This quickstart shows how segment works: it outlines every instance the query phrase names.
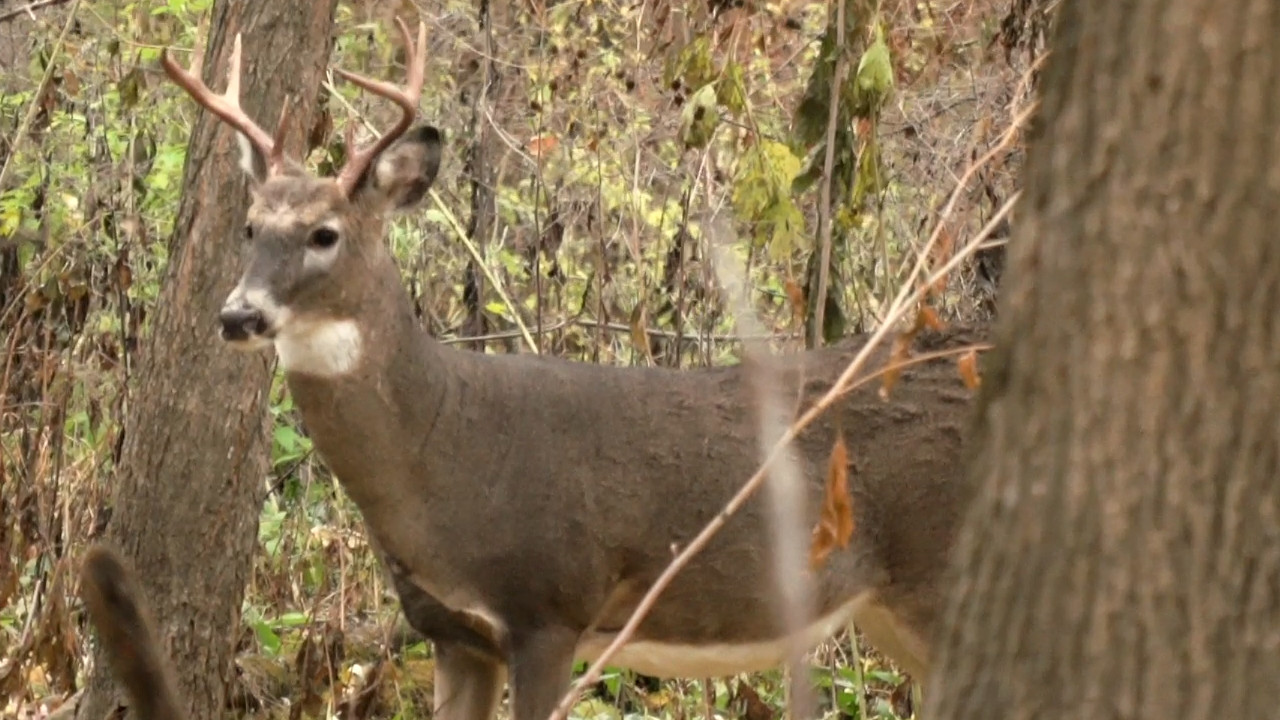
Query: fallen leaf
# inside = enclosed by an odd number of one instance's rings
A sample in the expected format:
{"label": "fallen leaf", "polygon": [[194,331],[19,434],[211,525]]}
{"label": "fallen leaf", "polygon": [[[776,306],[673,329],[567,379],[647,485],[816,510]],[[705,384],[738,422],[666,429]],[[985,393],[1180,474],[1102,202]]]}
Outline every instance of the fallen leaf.
{"label": "fallen leaf", "polygon": [[842,435],[838,435],[830,455],[821,513],[818,522],[813,529],[810,553],[810,569],[816,569],[822,565],[828,555],[837,548],[847,547],[855,528],[852,502],[848,485],[848,453]]}

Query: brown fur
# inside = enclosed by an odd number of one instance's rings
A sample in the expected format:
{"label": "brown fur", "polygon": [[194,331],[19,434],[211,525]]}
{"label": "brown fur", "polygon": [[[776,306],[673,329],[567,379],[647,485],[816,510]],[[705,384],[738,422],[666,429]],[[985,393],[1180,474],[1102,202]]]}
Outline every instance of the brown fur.
{"label": "brown fur", "polygon": [[[544,720],[566,688],[578,645],[618,629],[672,556],[672,547],[686,543],[716,514],[759,464],[756,410],[744,366],[685,371],[606,367],[535,356],[490,356],[447,348],[422,331],[382,236],[386,213],[416,204],[435,177],[440,157],[439,135],[420,127],[386,150],[347,197],[334,180],[267,174],[261,157],[244,164],[257,170],[250,219],[254,237],[244,275],[222,318],[231,339],[286,338],[289,322],[308,329],[331,320],[351,321],[360,329],[362,353],[353,370],[337,376],[287,371],[288,384],[317,450],[358,506],[393,578],[409,622],[434,642],[437,652],[437,711],[450,720],[488,720],[509,673],[515,720]],[[969,399],[950,360],[907,369],[888,403],[877,396],[875,385],[851,393],[797,440],[795,450],[808,482],[806,523],[816,521],[828,456],[839,428],[848,446],[856,532],[848,547],[832,553],[812,580],[819,617],[859,601],[854,619],[879,647],[921,680],[928,672],[933,629],[941,607],[944,569],[969,492],[961,464]],[[695,649],[776,640],[781,632],[767,508],[759,497],[748,503],[674,581],[638,631],[637,640]],[[790,403],[807,408],[846,366],[866,338],[852,338],[840,347],[780,358]],[[339,243],[317,251],[314,220],[342,230]],[[976,339],[964,330],[922,340],[947,346]],[[728,669],[754,670],[759,656]],[[267,213],[286,221],[262,222]],[[881,349],[872,366],[888,359]]]}
{"label": "brown fur", "polygon": [[90,621],[96,629],[109,663],[118,680],[125,689],[137,720],[180,720],[186,717],[178,701],[174,688],[169,661],[160,650],[149,615],[132,575],[116,552],[102,545],[93,545],[87,552],[82,566],[80,591]]}
{"label": "brown fur", "polygon": [[[296,268],[307,228],[258,240],[249,267],[275,268],[276,277],[259,279],[283,305],[308,316],[352,319],[362,328],[365,349],[360,366],[340,379],[288,373],[287,380],[316,448],[360,508],[373,539],[386,557],[410,622],[442,648],[441,685],[462,693],[441,711],[464,720],[488,719],[504,666],[511,666],[516,720],[541,719],[567,684],[576,643],[592,631],[615,631],[671,558],[671,546],[687,543],[754,471],[759,461],[756,412],[743,366],[687,371],[602,367],[528,355],[488,356],[447,348],[422,332],[382,238],[376,200],[359,197],[332,210],[349,230],[339,258],[323,275],[282,279],[279,268]],[[848,445],[857,531],[849,548],[833,554],[814,582],[820,616],[863,594],[869,603],[856,619],[879,647],[918,677],[928,673],[930,636],[941,604],[941,575],[968,492],[961,469],[962,440],[969,399],[950,360],[907,370],[888,403],[876,396],[877,384],[852,394],[796,442],[809,485],[809,522],[815,521],[828,456],[839,426]],[[767,509],[759,498],[744,508],[673,583],[638,632],[637,639],[696,646],[776,639],[781,631],[772,575]],[[853,337],[843,347],[781,357],[787,387],[804,390],[791,400],[804,408],[825,391],[866,339]],[[271,180],[256,193],[256,204],[285,196],[314,199],[318,180]],[[496,616],[503,627],[492,629],[461,611],[479,607]],[[960,330],[932,340],[943,345],[972,341],[976,337]]]}

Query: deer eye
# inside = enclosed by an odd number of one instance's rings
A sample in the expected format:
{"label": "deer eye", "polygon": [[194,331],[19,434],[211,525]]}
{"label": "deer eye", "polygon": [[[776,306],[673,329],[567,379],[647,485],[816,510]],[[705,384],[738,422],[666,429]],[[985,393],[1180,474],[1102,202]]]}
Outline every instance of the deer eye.
{"label": "deer eye", "polygon": [[314,229],[309,237],[308,242],[309,246],[318,249],[327,249],[336,245],[339,239],[339,234],[335,230],[325,227]]}
{"label": "deer eye", "polygon": [[245,240],[252,240],[254,235],[253,228],[251,224],[246,224],[243,229]]}

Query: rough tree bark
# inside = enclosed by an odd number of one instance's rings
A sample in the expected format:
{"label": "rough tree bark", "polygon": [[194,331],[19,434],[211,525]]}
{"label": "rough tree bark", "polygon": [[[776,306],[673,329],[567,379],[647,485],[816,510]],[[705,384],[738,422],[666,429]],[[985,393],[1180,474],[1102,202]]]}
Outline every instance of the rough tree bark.
{"label": "rough tree bark", "polygon": [[1280,201],[1280,43],[1280,5],[1271,0],[1074,1],[1061,4],[1043,82],[1042,125],[1028,155],[1026,192],[1000,308],[995,369],[985,378],[972,476],[980,489],[959,546],[951,605],[942,625],[935,682],[926,692],[926,717],[951,720],[974,718],[1237,718],[1274,716],[1280,704],[1280,320],[1280,247],[1273,228]]}
{"label": "rough tree bark", "polygon": [[[477,60],[478,79],[471,102],[471,130],[473,137],[467,153],[465,172],[470,177],[471,193],[471,214],[467,228],[467,235],[482,253],[487,246],[496,221],[495,196],[498,178],[495,162],[495,137],[487,111],[492,109],[502,81],[496,57],[496,45],[493,41],[496,21],[509,18],[508,2],[497,8],[488,0],[476,0],[478,31],[483,34],[483,52]],[[464,304],[468,312],[461,332],[465,336],[479,337],[489,333],[489,323],[485,313],[485,276],[473,259],[466,265],[464,281]],[[480,352],[485,350],[485,340],[475,340],[466,344],[469,349]]]}
{"label": "rough tree bark", "polygon": [[[107,535],[132,561],[157,620],[159,634],[177,665],[177,677],[194,719],[221,717],[226,706],[243,589],[250,571],[269,450],[265,403],[270,369],[268,357],[228,352],[216,334],[216,314],[239,271],[242,229],[248,197],[233,133],[208,113],[191,108],[198,116],[188,147],[182,200],[170,245],[170,260],[141,361],[126,423],[126,437]],[[336,2],[297,3],[218,0],[213,7],[202,76],[216,92],[224,89],[226,64],[236,32],[243,33],[242,105],[265,128],[274,129],[287,92],[294,100],[287,149],[299,158],[316,112],[317,99],[331,46],[331,32]],[[112,680],[100,656],[76,716],[97,720],[117,701]]]}

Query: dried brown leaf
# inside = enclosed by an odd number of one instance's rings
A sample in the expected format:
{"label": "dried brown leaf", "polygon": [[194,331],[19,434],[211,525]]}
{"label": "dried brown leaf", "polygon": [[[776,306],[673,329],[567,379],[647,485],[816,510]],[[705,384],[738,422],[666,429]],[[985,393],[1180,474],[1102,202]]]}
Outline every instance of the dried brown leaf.
{"label": "dried brown leaf", "polygon": [[804,291],[802,287],[792,279],[788,278],[783,285],[793,312],[793,318],[797,325],[802,327],[806,313],[807,303]]}
{"label": "dried brown leaf", "polygon": [[65,93],[70,97],[74,97],[78,95],[81,85],[79,78],[74,71],[68,70],[63,74],[63,88]]}
{"label": "dried brown leaf", "polygon": [[977,357],[976,350],[972,349],[957,359],[957,367],[962,380],[967,388],[971,390],[977,389],[981,383],[981,378],[977,366]]}
{"label": "dried brown leaf", "polygon": [[643,305],[637,305],[633,310],[630,316],[628,324],[632,343],[639,349],[648,347],[649,343],[647,331],[646,313]]}
{"label": "dried brown leaf", "polygon": [[643,304],[639,304],[633,310],[629,319],[629,334],[636,351],[643,353],[650,365],[654,365],[654,358],[648,332],[648,325],[647,312]]}
{"label": "dried brown leaf", "polygon": [[541,160],[558,146],[559,142],[558,138],[552,135],[542,135],[532,138],[527,144],[527,151],[536,159]]}
{"label": "dried brown leaf", "polygon": [[773,720],[774,714],[768,705],[763,701],[755,690],[743,680],[739,679],[737,687],[731,700],[731,706],[738,716],[747,720]]}
{"label": "dried brown leaf", "polygon": [[926,304],[922,304],[917,315],[916,323],[913,334],[926,327],[935,331],[940,331],[944,329],[945,325],[938,315],[934,308]]}
{"label": "dried brown leaf", "polygon": [[888,362],[888,366],[882,375],[882,384],[879,393],[882,399],[888,399],[901,374],[902,368],[905,362],[910,356],[910,350],[917,328],[895,335]]}
{"label": "dried brown leaf", "polygon": [[847,547],[855,528],[852,501],[848,484],[848,453],[842,435],[838,435],[830,455],[821,514],[812,534],[810,553],[810,569],[816,569],[822,565],[829,554],[837,548]]}
{"label": "dried brown leaf", "polygon": [[[942,268],[951,258],[954,251],[954,236],[946,226],[940,229],[937,242],[931,250],[930,255],[931,263],[934,268]],[[935,298],[940,297],[947,287],[949,273],[944,273],[929,287],[929,295]]]}

